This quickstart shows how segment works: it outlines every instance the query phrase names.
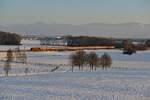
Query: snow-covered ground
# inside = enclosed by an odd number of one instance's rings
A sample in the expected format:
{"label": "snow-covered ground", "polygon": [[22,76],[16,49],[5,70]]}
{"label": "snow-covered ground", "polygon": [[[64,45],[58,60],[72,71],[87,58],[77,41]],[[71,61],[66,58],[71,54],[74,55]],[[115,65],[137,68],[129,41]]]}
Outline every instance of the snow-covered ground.
{"label": "snow-covered ground", "polygon": [[[100,56],[105,52],[109,53],[112,57],[113,61],[112,69],[104,70],[98,67],[96,71],[89,71],[88,69],[84,69],[84,71],[79,71],[78,68],[75,68],[74,72],[71,72],[71,68],[69,65],[69,61],[68,57],[72,52],[27,52],[27,60],[28,64],[23,64],[14,62],[11,64],[12,68],[11,72],[9,77],[4,77],[4,75],[0,75],[0,100],[150,100],[150,51],[138,52],[130,56],[128,55],[123,55],[121,51],[117,50],[96,50],[96,53]],[[0,74],[4,74],[3,70],[4,62],[0,62]],[[4,60],[6,53],[0,53],[0,60]],[[49,71],[53,68],[58,65],[59,67],[57,71],[51,72]],[[26,75],[24,73],[25,68],[28,68],[32,71]],[[47,66],[47,64],[53,65],[53,67]]]}
{"label": "snow-covered ground", "polygon": [[0,100],[150,100],[150,70],[105,70],[107,71],[103,70],[100,69],[95,72],[90,71],[88,72],[60,72],[53,72],[48,74],[42,75],[18,77],[1,77],[0,80]]}

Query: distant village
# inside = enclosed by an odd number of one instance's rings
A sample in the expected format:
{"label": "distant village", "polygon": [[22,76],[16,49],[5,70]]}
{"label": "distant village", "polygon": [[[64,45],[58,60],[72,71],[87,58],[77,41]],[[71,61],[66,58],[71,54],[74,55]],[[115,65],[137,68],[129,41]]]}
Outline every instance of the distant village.
{"label": "distant village", "polygon": [[57,36],[45,37],[25,35],[23,38],[23,39],[30,40],[40,40],[41,45],[59,46],[68,46],[75,47],[82,46],[80,47],[89,46],[107,46],[107,48],[112,48],[113,45],[113,48],[119,48],[117,49],[123,48],[123,45],[125,41],[130,41],[134,47],[138,50],[145,50],[150,48],[150,39],[146,39],[140,38],[142,39],[132,38],[111,38],[103,37],[81,36]]}

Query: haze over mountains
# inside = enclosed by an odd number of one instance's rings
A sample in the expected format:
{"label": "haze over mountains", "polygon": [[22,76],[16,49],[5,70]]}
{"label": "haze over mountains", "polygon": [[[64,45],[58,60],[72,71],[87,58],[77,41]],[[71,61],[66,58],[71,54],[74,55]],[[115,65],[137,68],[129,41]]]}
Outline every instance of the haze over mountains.
{"label": "haze over mountains", "polygon": [[83,35],[98,36],[109,37],[133,38],[150,38],[150,24],[131,23],[129,23],[113,24],[97,23],[93,23],[77,25],[67,24],[49,24],[43,23],[37,22],[39,23],[29,24],[22,24],[6,26],[0,25],[0,31],[15,32],[21,34],[27,34],[46,35],[44,36],[51,35]]}

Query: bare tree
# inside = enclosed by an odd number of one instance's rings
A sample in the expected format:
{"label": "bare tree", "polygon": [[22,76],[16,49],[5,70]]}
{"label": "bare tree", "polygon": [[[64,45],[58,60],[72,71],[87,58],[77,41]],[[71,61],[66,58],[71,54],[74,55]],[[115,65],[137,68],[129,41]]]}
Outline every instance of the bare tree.
{"label": "bare tree", "polygon": [[96,69],[97,64],[98,66],[98,55],[94,52],[90,52],[87,57],[87,62],[90,66],[90,70],[93,70],[94,65],[95,67],[95,71]]}
{"label": "bare tree", "polygon": [[82,70],[83,70],[83,66],[85,62],[85,60],[86,52],[82,50],[78,51],[75,53],[77,57],[76,58],[78,66],[79,66],[79,69],[81,69],[80,67],[82,67]]}
{"label": "bare tree", "polygon": [[79,70],[81,69],[80,67],[82,67],[82,69],[83,71],[83,64],[84,66],[86,52],[82,50],[78,51],[76,51],[74,55],[73,53],[70,57],[72,66],[72,72],[73,70],[73,66],[79,66]]}
{"label": "bare tree", "polygon": [[72,71],[73,73],[74,66],[78,65],[77,62],[77,56],[75,54],[71,54],[69,58],[70,58],[70,62],[72,67]]}
{"label": "bare tree", "polygon": [[27,63],[27,56],[25,51],[22,51],[21,54],[21,61],[23,64]]}
{"label": "bare tree", "polygon": [[99,61],[100,61],[100,65],[101,65],[103,69],[106,69],[110,67],[112,63],[112,59],[110,55],[106,53],[104,53],[101,57]]}
{"label": "bare tree", "polygon": [[25,73],[27,76],[29,69],[28,68],[25,68]]}
{"label": "bare tree", "polygon": [[20,60],[21,52],[19,46],[18,48],[16,48],[14,53],[15,59],[16,62],[20,62]]}
{"label": "bare tree", "polygon": [[16,49],[15,53],[16,61],[17,62],[19,62],[25,64],[27,61],[27,56],[25,51],[21,51],[20,49]]}
{"label": "bare tree", "polygon": [[10,61],[11,63],[13,59],[13,53],[11,49],[10,48],[7,52],[5,65],[4,66],[5,75],[8,76],[9,72],[11,69]]}

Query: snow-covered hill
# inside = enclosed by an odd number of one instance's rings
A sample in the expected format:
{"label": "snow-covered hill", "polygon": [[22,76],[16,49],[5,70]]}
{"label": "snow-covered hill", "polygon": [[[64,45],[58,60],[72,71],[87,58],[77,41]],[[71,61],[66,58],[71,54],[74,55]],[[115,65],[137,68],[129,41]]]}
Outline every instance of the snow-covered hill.
{"label": "snow-covered hill", "polygon": [[120,38],[118,37],[125,38],[150,38],[150,24],[131,23],[129,23],[113,24],[95,23],[83,24],[79,25],[65,24],[53,24],[39,23],[35,23],[33,24],[24,24],[5,26],[0,26],[0,30],[2,31],[15,32],[21,34],[27,34],[42,35],[86,35],[110,37],[115,37]]}

